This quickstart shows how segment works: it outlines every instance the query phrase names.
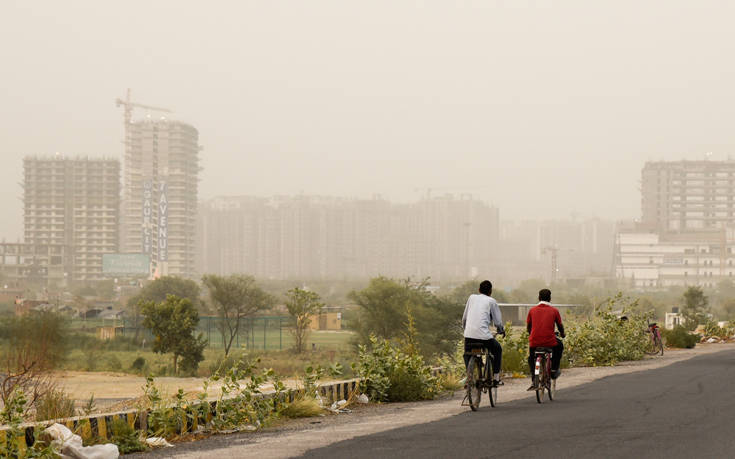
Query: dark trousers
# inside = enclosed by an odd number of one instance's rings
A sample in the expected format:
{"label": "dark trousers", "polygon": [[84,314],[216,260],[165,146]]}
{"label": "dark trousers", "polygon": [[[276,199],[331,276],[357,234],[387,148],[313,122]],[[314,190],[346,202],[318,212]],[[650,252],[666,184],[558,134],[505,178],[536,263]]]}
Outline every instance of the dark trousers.
{"label": "dark trousers", "polygon": [[470,353],[472,348],[481,347],[488,350],[493,357],[493,373],[495,374],[500,372],[502,359],[502,347],[498,341],[493,338],[489,340],[484,340],[464,337],[464,343],[465,353],[464,357],[465,369],[469,362],[470,356],[466,354]]}
{"label": "dark trousers", "polygon": [[[563,344],[561,340],[557,338],[557,346],[552,347],[553,351],[551,361],[552,371],[555,371],[559,369],[561,359],[563,351]],[[536,347],[529,347],[529,356],[528,361],[530,373],[533,374],[534,369],[535,365],[535,353]]]}

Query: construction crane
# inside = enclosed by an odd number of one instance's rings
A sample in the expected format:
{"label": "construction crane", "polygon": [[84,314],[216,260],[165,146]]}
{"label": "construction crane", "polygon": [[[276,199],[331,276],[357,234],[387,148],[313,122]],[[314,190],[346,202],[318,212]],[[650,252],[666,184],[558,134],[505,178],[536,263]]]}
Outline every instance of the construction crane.
{"label": "construction crane", "polygon": [[130,125],[132,118],[132,111],[134,107],[143,108],[148,110],[152,110],[161,112],[172,113],[169,109],[141,104],[137,103],[131,101],[131,90],[129,87],[126,92],[126,98],[124,99],[117,98],[115,101],[117,107],[124,106],[124,118],[125,126]]}

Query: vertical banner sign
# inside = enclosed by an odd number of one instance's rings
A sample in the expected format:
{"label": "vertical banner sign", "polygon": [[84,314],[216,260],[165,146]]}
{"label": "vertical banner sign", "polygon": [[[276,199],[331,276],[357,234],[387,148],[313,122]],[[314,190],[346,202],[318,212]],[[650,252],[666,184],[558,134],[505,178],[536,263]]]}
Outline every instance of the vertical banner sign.
{"label": "vertical banner sign", "polygon": [[152,212],[153,190],[152,180],[145,180],[143,184],[142,221],[142,252],[145,254],[150,254],[152,250]]}
{"label": "vertical banner sign", "polygon": [[158,214],[159,218],[158,231],[158,257],[159,261],[167,261],[168,249],[167,239],[168,226],[167,222],[168,214],[167,185],[166,182],[162,182],[159,187],[159,203]]}

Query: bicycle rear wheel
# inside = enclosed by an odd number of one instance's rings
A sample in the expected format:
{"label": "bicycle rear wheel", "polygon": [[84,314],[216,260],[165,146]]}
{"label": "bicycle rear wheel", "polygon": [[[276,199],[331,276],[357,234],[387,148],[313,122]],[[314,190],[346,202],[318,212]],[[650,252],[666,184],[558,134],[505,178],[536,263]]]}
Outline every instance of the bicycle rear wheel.
{"label": "bicycle rear wheel", "polygon": [[467,367],[467,398],[470,406],[473,411],[477,411],[479,407],[482,393],[482,366],[478,357],[471,357]]}
{"label": "bicycle rear wheel", "polygon": [[538,403],[542,403],[544,398],[545,382],[543,376],[543,370],[541,370],[540,374],[534,376],[533,381],[536,388],[536,398]]}

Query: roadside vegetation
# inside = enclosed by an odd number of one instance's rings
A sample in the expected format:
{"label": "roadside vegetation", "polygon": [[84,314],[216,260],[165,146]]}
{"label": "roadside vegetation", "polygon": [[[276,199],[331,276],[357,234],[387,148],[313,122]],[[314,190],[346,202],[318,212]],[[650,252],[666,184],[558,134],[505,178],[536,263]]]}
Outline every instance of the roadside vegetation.
{"label": "roadside vegetation", "polygon": [[[3,378],[0,390],[3,423],[13,427],[23,420],[53,419],[94,412],[94,397],[82,405],[55,386],[51,377],[54,371],[69,370],[126,372],[148,377],[138,407],[150,410],[147,432],[137,432],[121,424],[111,426],[112,440],[125,452],[142,450],[144,436],[178,437],[188,407],[209,410],[208,397],[216,397],[215,412],[204,428],[208,432],[260,429],[280,419],[320,415],[327,409],[315,388],[325,378],[361,378],[360,390],[374,402],[427,400],[462,387],[464,375],[461,317],[467,295],[476,291],[476,280],[435,292],[429,289],[428,280],[416,281],[376,277],[363,287],[342,294],[355,304],[342,319],[351,332],[330,333],[311,330],[311,320],[327,304],[319,293],[296,286],[277,296],[247,276],[205,276],[203,292],[195,282],[165,277],[148,285],[127,303],[136,323],[148,331],[102,340],[84,330],[73,330],[65,317],[49,312],[0,317],[0,350]],[[554,302],[581,305],[564,317],[566,332],[563,367],[609,365],[642,358],[649,339],[647,323],[662,320],[661,301],[681,308],[683,325],[662,332],[668,347],[692,347],[703,338],[729,339],[735,331],[735,322],[720,323],[715,319],[735,313],[735,287],[730,301],[716,295],[714,300],[694,286],[673,297],[670,290],[654,301],[650,295],[625,296],[619,293],[600,298],[601,290],[593,293],[563,288],[554,289]],[[278,302],[291,317],[288,331],[292,348],[278,351],[253,350],[236,344],[244,319],[274,307]],[[503,370],[508,377],[527,375],[528,336],[522,323],[507,322],[507,336],[499,338],[503,346]],[[157,376],[198,376],[204,378],[200,392],[165,394],[155,385]],[[201,311],[215,312],[222,319],[221,348],[210,347],[196,327]],[[496,290],[492,295],[502,302],[534,303],[534,296],[543,283],[531,280],[510,291]],[[289,391],[283,381],[287,378],[301,381],[291,403],[287,403]],[[273,385],[275,398],[260,398],[262,384]],[[216,383],[217,393],[209,388]]]}

